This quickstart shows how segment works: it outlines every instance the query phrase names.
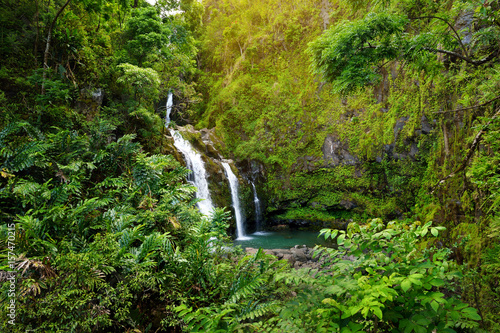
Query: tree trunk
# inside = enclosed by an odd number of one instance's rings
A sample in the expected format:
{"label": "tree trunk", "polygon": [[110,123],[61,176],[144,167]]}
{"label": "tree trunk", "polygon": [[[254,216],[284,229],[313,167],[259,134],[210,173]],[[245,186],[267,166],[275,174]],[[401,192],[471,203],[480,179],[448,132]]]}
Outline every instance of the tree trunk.
{"label": "tree trunk", "polygon": [[37,0],[36,3],[36,11],[35,15],[36,25],[36,35],[34,49],[34,55],[35,67],[38,67],[38,52],[39,32],[40,29],[39,24],[39,5]]}
{"label": "tree trunk", "polygon": [[445,158],[449,158],[448,157],[450,153],[449,144],[449,138],[447,126],[446,122],[444,122],[443,127],[443,134],[444,144]]}
{"label": "tree trunk", "polygon": [[61,7],[52,21],[51,25],[49,27],[44,55],[43,72],[42,86],[41,90],[41,94],[44,95],[45,91],[45,83],[47,72],[48,67],[49,69],[48,63],[48,59],[52,34],[55,24],[59,16],[71,1],[72,0],[67,0],[65,4]]}

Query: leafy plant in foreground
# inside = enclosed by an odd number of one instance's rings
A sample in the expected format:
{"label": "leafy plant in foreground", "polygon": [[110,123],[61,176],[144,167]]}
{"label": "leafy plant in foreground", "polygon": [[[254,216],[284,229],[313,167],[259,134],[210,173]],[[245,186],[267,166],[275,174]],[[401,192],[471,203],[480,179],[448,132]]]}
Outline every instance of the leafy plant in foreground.
{"label": "leafy plant in foreground", "polygon": [[[327,238],[336,239],[337,249],[319,247],[326,260],[327,269],[323,272],[318,272],[315,279],[305,278],[304,292],[283,308],[280,315],[283,320],[278,325],[279,329],[286,328],[290,332],[300,332],[305,328],[310,331],[323,332],[414,332],[418,333],[433,332],[456,332],[457,329],[478,327],[477,321],[481,319],[476,310],[453,296],[453,290],[456,280],[461,274],[457,265],[448,259],[450,249],[428,246],[427,236],[437,237],[444,227],[432,227],[430,222],[422,226],[417,222],[410,226],[395,222],[389,222],[386,227],[380,219],[374,219],[365,225],[351,223],[346,231],[325,229],[321,232]],[[291,276],[285,276],[289,281]]]}

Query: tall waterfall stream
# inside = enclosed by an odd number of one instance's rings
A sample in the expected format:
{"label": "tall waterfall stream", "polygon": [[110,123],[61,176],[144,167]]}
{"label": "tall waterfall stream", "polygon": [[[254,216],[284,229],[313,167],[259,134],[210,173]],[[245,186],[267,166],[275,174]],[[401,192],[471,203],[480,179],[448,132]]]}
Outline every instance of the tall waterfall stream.
{"label": "tall waterfall stream", "polygon": [[244,220],[241,211],[239,196],[238,190],[239,186],[238,183],[238,179],[233,172],[229,164],[225,162],[221,162],[224,168],[229,181],[231,193],[233,207],[235,212],[236,226],[237,236],[237,240],[241,240],[248,239],[245,234]]}
{"label": "tall waterfall stream", "polygon": [[[184,156],[186,163],[188,169],[193,170],[188,179],[193,185],[197,187],[196,197],[202,200],[197,203],[199,209],[202,214],[209,216],[213,213],[214,206],[211,199],[206,176],[206,170],[200,154],[195,150],[189,142],[183,138],[179,132],[173,129],[169,129],[174,141],[174,145]],[[172,93],[169,93],[166,108],[166,112],[165,123],[167,127],[170,122],[170,115],[173,103]]]}
{"label": "tall waterfall stream", "polygon": [[[221,162],[228,179],[231,193],[232,203],[235,212],[236,226],[236,233],[237,237],[234,244],[246,247],[279,248],[287,248],[297,245],[306,244],[310,247],[323,242],[317,238],[318,232],[297,232],[289,231],[267,232],[260,231],[262,219],[262,209],[255,185],[251,181],[255,210],[257,232],[247,236],[245,233],[245,219],[242,213],[239,195],[239,184],[238,179],[227,162]],[[168,127],[173,104],[173,98],[172,93],[169,93],[166,105],[165,125],[168,129],[174,141],[174,145],[183,155],[185,159],[187,167],[193,172],[188,176],[188,180],[197,188],[196,197],[202,200],[197,203],[199,209],[201,213],[207,216],[211,215],[214,209],[209,190],[205,166],[201,156],[188,141],[183,138],[179,131]]]}

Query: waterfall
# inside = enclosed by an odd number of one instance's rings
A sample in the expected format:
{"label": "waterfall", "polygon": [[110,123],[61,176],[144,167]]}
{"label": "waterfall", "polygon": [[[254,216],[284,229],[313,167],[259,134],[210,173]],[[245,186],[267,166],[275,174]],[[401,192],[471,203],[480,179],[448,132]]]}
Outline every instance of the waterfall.
{"label": "waterfall", "polygon": [[[202,214],[209,216],[212,214],[214,207],[211,199],[207,180],[205,167],[200,154],[196,151],[189,142],[183,138],[179,132],[173,129],[169,129],[174,141],[174,145],[184,156],[187,168],[193,172],[188,177],[188,179],[193,185],[197,187],[196,197],[203,200],[197,203],[199,209]],[[170,114],[172,107],[172,93],[169,93],[166,108],[165,126],[168,126],[170,119]]]}
{"label": "waterfall", "polygon": [[256,221],[256,231],[260,231],[260,226],[262,219],[262,213],[260,201],[257,194],[256,188],[253,182],[251,182],[253,190],[254,200],[255,211]]}
{"label": "waterfall", "polygon": [[166,106],[165,127],[166,125],[167,127],[170,122],[170,116],[173,104],[173,94],[169,92],[167,101]]}
{"label": "waterfall", "polygon": [[235,213],[236,224],[237,238],[238,240],[249,239],[245,236],[244,223],[240,207],[240,202],[238,192],[238,187],[239,183],[237,178],[232,171],[228,163],[222,162],[224,168],[229,181],[230,188],[231,192],[232,202]]}

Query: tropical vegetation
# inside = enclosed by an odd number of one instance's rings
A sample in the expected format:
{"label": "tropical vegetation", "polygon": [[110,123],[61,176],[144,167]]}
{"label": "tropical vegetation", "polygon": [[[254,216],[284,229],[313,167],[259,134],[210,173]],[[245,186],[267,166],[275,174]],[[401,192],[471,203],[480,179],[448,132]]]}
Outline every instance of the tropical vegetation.
{"label": "tropical vegetation", "polygon": [[[159,0],[153,5],[143,0],[19,0],[0,1],[0,328],[11,332],[500,332],[500,4],[489,0],[355,0],[204,0]],[[208,217],[197,211],[196,189],[187,179],[189,171],[171,143],[164,125],[165,101],[170,93],[175,99],[173,123],[211,129],[219,153],[240,163],[258,165],[267,225],[306,221],[317,227],[329,243],[314,250],[321,269],[295,268],[260,249],[251,255],[232,245],[230,209],[219,207]]]}

